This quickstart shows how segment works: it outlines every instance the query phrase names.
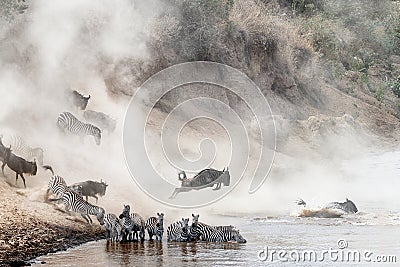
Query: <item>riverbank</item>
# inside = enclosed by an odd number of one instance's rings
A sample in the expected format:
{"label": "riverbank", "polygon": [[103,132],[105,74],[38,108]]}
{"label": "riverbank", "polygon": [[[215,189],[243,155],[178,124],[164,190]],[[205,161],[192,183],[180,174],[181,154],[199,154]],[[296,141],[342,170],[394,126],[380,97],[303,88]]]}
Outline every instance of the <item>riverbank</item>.
{"label": "riverbank", "polygon": [[45,203],[43,198],[44,196],[45,188],[20,189],[12,187],[4,181],[0,181],[0,266],[20,266],[28,263],[28,261],[42,255],[68,249],[86,242],[105,238],[105,232],[95,219],[92,226],[88,225],[79,215],[71,217],[64,213],[56,205]]}

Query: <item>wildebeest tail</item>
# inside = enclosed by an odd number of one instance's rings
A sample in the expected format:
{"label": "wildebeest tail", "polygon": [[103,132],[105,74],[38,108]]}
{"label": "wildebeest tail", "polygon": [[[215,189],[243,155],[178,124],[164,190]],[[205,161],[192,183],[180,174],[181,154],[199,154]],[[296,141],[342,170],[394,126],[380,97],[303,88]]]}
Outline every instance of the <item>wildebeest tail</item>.
{"label": "wildebeest tail", "polygon": [[50,170],[53,176],[54,174],[54,172],[51,166],[49,165],[43,165],[43,167],[42,165],[43,169],[48,170]]}

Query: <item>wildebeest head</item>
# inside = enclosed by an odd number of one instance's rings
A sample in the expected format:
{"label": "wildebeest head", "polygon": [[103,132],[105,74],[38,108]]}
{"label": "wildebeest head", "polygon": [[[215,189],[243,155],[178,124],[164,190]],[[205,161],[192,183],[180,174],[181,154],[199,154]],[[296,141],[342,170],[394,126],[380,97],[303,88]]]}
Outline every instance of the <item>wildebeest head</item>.
{"label": "wildebeest head", "polygon": [[200,214],[196,215],[192,214],[192,227],[196,227],[198,225],[199,215]]}
{"label": "wildebeest head", "polygon": [[348,211],[346,212],[357,213],[358,211],[358,210],[356,206],[352,201],[347,198],[346,197],[346,202],[342,203],[344,204],[344,210]]}
{"label": "wildebeest head", "polygon": [[35,158],[33,162],[27,162],[26,167],[27,165],[26,173],[28,173],[32,175],[36,175],[37,171],[37,166]]}
{"label": "wildebeest head", "polygon": [[106,192],[106,187],[107,189],[108,184],[103,181],[102,180],[101,178],[99,186],[100,187],[99,194],[100,196],[104,196]]}
{"label": "wildebeest head", "polygon": [[220,177],[221,182],[226,186],[229,186],[230,184],[230,175],[228,167],[227,166],[226,171],[224,167],[223,173]]}
{"label": "wildebeest head", "polygon": [[188,179],[187,178],[185,171],[180,171],[178,174],[178,179],[181,181]]}
{"label": "wildebeest head", "polygon": [[100,224],[100,225],[104,225],[104,220],[105,210],[103,208],[99,207],[98,206],[98,210],[96,216],[96,217]]}
{"label": "wildebeest head", "polygon": [[95,127],[95,129],[93,133],[94,139],[95,139],[96,145],[100,145],[101,139],[101,130],[97,127]]}
{"label": "wildebeest head", "polygon": [[124,208],[122,212],[119,216],[119,219],[121,219],[125,217],[129,217],[130,215],[130,205],[124,205]]}
{"label": "wildebeest head", "polygon": [[233,237],[236,242],[241,243],[245,243],[247,242],[239,232],[238,230],[233,230]]}

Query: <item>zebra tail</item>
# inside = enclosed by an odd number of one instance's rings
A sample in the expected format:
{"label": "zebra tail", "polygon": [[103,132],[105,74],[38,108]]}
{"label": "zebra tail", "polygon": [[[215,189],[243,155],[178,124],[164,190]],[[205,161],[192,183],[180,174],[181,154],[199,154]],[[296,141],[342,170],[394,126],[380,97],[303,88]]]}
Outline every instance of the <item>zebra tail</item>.
{"label": "zebra tail", "polygon": [[49,165],[43,165],[45,166],[41,166],[46,170],[50,170],[53,176],[54,174],[54,172],[51,166]]}

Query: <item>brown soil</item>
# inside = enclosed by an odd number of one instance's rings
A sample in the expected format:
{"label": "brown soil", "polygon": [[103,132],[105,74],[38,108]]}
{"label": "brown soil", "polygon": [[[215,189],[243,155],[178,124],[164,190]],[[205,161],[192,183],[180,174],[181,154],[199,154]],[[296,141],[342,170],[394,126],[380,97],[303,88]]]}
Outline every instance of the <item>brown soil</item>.
{"label": "brown soil", "polygon": [[104,228],[100,226],[95,218],[92,218],[94,223],[90,227],[79,215],[72,217],[64,213],[53,204],[44,203],[44,193],[45,189],[37,188],[19,189],[12,187],[0,179],[0,266],[14,266],[29,265],[28,261],[41,255],[67,249],[89,241],[97,240],[105,237]]}

